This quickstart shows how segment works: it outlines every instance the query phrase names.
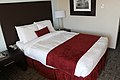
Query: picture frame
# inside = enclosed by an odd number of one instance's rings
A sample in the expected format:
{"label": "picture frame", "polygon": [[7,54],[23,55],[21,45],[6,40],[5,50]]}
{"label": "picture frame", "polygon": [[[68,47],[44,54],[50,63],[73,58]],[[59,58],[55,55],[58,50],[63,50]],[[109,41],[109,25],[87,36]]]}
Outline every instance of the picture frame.
{"label": "picture frame", "polygon": [[70,15],[74,15],[83,16],[96,16],[96,0],[70,0]]}

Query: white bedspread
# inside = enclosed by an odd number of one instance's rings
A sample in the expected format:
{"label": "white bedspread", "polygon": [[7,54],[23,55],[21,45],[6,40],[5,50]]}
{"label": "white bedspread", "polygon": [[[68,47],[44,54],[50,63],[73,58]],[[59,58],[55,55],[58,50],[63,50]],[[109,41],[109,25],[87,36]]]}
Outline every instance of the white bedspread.
{"label": "white bedspread", "polygon": [[[24,45],[24,51],[25,55],[40,62],[45,65],[49,67],[53,68],[53,67],[46,65],[46,59],[47,55],[49,52],[50,51],[57,46],[61,44],[74,36],[78,34],[78,33],[69,32],[61,31],[55,31],[57,32],[50,33],[40,37],[39,38],[29,42]],[[74,75],[79,76],[77,77],[83,76],[81,77],[85,77],[90,74],[91,70],[92,71],[99,61],[104,54],[107,48],[108,43],[108,39],[105,37],[100,37],[100,39],[85,53],[79,60],[76,66],[76,67]]]}

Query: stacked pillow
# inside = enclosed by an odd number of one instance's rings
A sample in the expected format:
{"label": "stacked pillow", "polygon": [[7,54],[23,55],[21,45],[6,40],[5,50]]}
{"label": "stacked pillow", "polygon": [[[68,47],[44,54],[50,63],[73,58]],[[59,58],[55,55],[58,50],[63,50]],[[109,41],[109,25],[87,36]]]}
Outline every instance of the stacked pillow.
{"label": "stacked pillow", "polygon": [[18,36],[21,42],[25,43],[32,40],[33,38],[34,40],[37,36],[34,31],[38,30],[38,27],[34,24],[28,24],[30,25],[19,26],[15,26],[16,30],[17,30]]}
{"label": "stacked pillow", "polygon": [[47,26],[50,32],[52,32],[56,30],[54,29],[50,20],[46,20],[42,21],[36,22],[33,23],[37,25],[39,29],[45,28]]}
{"label": "stacked pillow", "polygon": [[18,36],[21,42],[25,43],[30,41],[36,38],[46,34],[50,32],[52,32],[56,30],[54,29],[50,20],[43,20],[45,21],[34,22],[34,24],[25,25],[21,26],[15,26]]}

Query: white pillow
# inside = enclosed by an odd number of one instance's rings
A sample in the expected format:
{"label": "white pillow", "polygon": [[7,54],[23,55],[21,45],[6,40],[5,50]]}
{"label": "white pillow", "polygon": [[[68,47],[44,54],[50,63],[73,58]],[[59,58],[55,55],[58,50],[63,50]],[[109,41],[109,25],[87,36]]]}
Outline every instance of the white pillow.
{"label": "white pillow", "polygon": [[43,20],[45,21],[34,22],[34,24],[36,24],[38,26],[39,30],[47,26],[50,32],[52,32],[56,30],[54,29],[52,24],[50,20]]}
{"label": "white pillow", "polygon": [[20,33],[20,27],[17,27],[15,26],[17,32],[20,42],[24,41],[23,40],[22,37]]}
{"label": "white pillow", "polygon": [[38,37],[37,36],[34,31],[40,30],[38,28],[35,24],[28,24],[30,25],[17,26],[15,26],[16,30],[17,30],[18,36],[21,42],[25,43],[34,39]]}

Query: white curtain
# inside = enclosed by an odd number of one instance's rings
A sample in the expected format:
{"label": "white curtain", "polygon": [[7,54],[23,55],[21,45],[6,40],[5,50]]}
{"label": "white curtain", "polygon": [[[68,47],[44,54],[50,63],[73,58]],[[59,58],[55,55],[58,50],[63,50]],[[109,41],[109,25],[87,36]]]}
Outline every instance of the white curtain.
{"label": "white curtain", "polygon": [[7,50],[6,44],[4,38],[3,33],[1,28],[1,24],[0,26],[0,52]]}

